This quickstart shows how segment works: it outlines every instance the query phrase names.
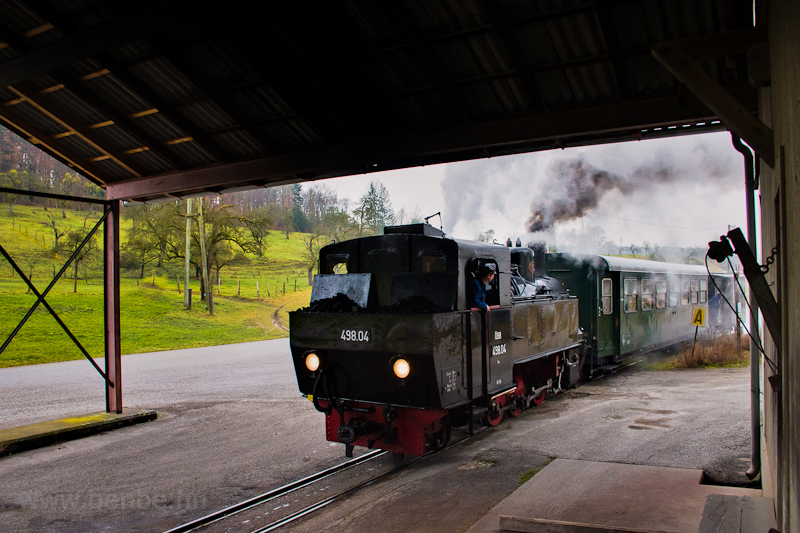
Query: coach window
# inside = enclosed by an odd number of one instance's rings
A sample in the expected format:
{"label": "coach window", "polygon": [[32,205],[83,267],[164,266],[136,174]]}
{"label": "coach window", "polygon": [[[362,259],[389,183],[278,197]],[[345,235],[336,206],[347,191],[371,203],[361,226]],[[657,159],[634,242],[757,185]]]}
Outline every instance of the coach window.
{"label": "coach window", "polygon": [[611,278],[604,278],[602,281],[602,308],[603,314],[612,314],[613,310],[612,283]]}
{"label": "coach window", "polygon": [[707,300],[707,280],[702,278],[699,282],[699,303],[705,303]]}
{"label": "coach window", "polygon": [[653,289],[653,280],[650,278],[641,279],[642,306],[642,311],[652,310],[654,302]]}
{"label": "coach window", "polygon": [[331,274],[345,274],[349,272],[349,255],[345,254],[336,254],[334,255],[330,255],[325,258],[325,272]]}
{"label": "coach window", "polygon": [[679,279],[675,277],[671,277],[669,280],[669,307],[674,307],[678,306],[679,297],[680,291]]}
{"label": "coach window", "polygon": [[687,278],[681,278],[681,305],[685,306],[689,304],[689,300],[690,298],[689,294],[690,284],[690,280]]}
{"label": "coach window", "polygon": [[690,303],[694,304],[698,303],[699,295],[699,280],[695,279],[691,279],[691,286]]}
{"label": "coach window", "polygon": [[637,311],[637,298],[639,286],[639,279],[624,279],[624,311],[628,313]]}
{"label": "coach window", "polygon": [[657,280],[656,283],[656,309],[664,309],[667,305],[667,284],[666,280]]}

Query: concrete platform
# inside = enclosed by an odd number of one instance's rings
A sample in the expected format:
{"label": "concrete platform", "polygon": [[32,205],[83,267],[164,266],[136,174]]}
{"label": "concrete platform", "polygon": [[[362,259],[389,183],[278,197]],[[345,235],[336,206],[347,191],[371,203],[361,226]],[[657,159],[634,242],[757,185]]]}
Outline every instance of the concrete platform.
{"label": "concrete platform", "polygon": [[704,485],[700,484],[703,474],[702,470],[563,459],[556,459],[494,508],[468,530],[469,533],[501,532],[596,533],[609,531],[674,533],[681,532],[696,533],[700,525],[707,495],[720,494],[741,497],[761,497],[761,490]]}
{"label": "concrete platform", "polygon": [[100,412],[48,421],[0,430],[0,456],[4,456],[96,434],[156,419],[157,415],[156,411],[145,411],[134,409],[123,409],[123,414]]}

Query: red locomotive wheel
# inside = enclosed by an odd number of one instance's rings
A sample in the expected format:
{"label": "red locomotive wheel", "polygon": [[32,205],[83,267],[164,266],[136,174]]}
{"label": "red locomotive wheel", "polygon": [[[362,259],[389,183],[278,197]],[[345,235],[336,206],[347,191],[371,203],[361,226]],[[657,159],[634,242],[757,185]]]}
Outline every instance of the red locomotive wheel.
{"label": "red locomotive wheel", "polygon": [[[525,386],[524,381],[521,375],[516,375],[515,380],[517,389],[514,398],[511,400],[518,405],[524,402],[525,392]],[[513,417],[517,417],[521,414],[524,409],[521,408],[509,410],[509,414]]]}
{"label": "red locomotive wheel", "polygon": [[487,422],[492,426],[497,426],[502,420],[505,413],[501,410],[505,405],[505,396],[501,396],[496,399],[490,406],[487,415]]}
{"label": "red locomotive wheel", "polygon": [[542,392],[533,398],[532,403],[537,406],[541,405],[544,401],[546,396],[546,390],[543,390]]}

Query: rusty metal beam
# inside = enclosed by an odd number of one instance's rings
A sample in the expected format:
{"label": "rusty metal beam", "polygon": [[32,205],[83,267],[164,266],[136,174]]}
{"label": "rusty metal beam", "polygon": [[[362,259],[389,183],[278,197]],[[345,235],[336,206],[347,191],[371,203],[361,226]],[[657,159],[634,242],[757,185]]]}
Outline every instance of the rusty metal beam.
{"label": "rusty metal beam", "polygon": [[707,74],[699,63],[674,42],[663,42],[653,45],[652,50],[653,56],[684,84],[737,135],[746,141],[769,166],[774,168],[775,161],[774,148],[774,139],[772,130],[757,118],[725,88]]}
{"label": "rusty metal beam", "polygon": [[[244,185],[263,185],[347,175],[488,156],[489,150],[507,153],[530,152],[532,145],[590,135],[603,135],[621,132],[637,132],[641,129],[715,120],[717,116],[690,95],[684,108],[676,109],[674,96],[664,96],[602,106],[547,113],[524,117],[421,133],[400,138],[390,137],[330,147],[324,150],[283,155],[183,172],[164,174],[144,179],[109,185],[106,189],[108,199],[136,200],[192,191],[213,190]],[[744,86],[731,91],[751,109],[756,107],[755,88]]]}
{"label": "rusty metal beam", "polygon": [[120,242],[120,204],[117,200],[110,203],[104,226],[104,292],[105,334],[105,372],[107,377],[106,384],[106,412],[122,413],[121,335],[120,322],[120,262],[119,258]]}

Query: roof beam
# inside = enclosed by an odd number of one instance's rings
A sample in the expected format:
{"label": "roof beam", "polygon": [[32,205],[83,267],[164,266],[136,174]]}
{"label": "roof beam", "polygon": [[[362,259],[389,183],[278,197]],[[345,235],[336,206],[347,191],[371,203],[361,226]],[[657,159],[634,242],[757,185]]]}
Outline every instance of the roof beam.
{"label": "roof beam", "polygon": [[110,158],[127,172],[138,177],[148,172],[117,148],[107,146],[106,142],[94,133],[91,128],[74,124],[72,118],[64,116],[60,111],[47,102],[38,94],[31,90],[26,88],[9,86],[8,89],[31,104],[48,117],[61,125],[69,132],[73,132],[89,145]]}
{"label": "roof beam", "polygon": [[[123,127],[127,134],[157,156],[174,169],[179,169],[183,166],[178,164],[172,156],[161,149],[162,144],[143,128],[138,125],[136,121],[123,114],[104,102],[101,97],[96,95],[81,82],[70,75],[65,70],[54,73],[50,73],[50,77],[90,105],[96,108],[115,123]],[[133,132],[138,130],[138,135]]]}
{"label": "roof beam", "polygon": [[59,160],[64,162],[67,166],[76,170],[88,179],[99,185],[105,185],[104,181],[100,178],[104,173],[93,165],[83,157],[63,147],[55,148],[60,145],[55,138],[43,132],[23,119],[10,115],[5,106],[0,105],[0,121],[5,122],[6,126],[32,144]]}
{"label": "roof beam", "polygon": [[[686,123],[716,120],[716,116],[690,95],[684,108],[676,109],[674,96],[664,96],[602,106],[539,114],[525,117],[471,125],[407,136],[401,139],[394,137],[336,146],[321,152],[290,154],[184,172],[165,174],[150,178],[109,185],[106,190],[108,199],[142,199],[193,191],[211,191],[233,186],[276,184],[281,182],[317,179],[481,157],[494,150],[510,153],[530,151],[533,146],[552,147],[554,142],[587,135],[606,135],[624,132],[638,133],[640,129]],[[745,86],[731,91],[751,108],[756,106],[755,89]]]}
{"label": "roof beam", "polygon": [[714,112],[730,130],[746,141],[769,166],[774,168],[775,161],[774,148],[774,138],[772,130],[757,118],[728,91],[706,73],[700,64],[674,42],[663,42],[653,45],[652,50],[653,56],[694,93],[708,108]]}

